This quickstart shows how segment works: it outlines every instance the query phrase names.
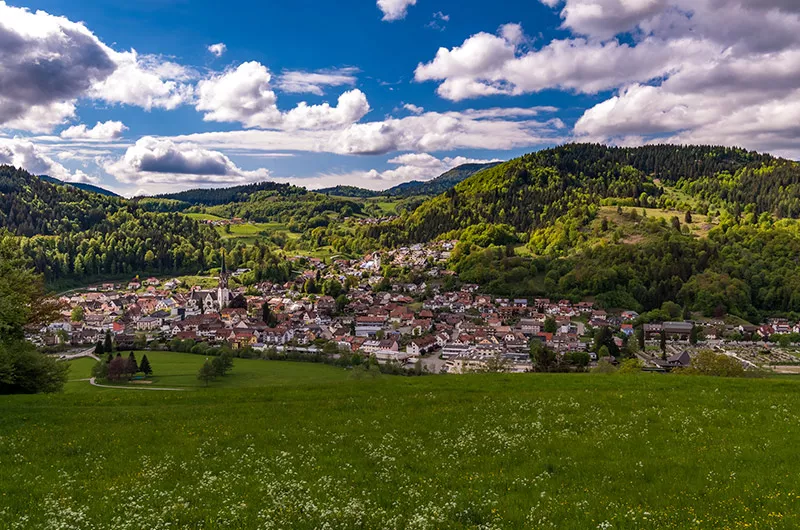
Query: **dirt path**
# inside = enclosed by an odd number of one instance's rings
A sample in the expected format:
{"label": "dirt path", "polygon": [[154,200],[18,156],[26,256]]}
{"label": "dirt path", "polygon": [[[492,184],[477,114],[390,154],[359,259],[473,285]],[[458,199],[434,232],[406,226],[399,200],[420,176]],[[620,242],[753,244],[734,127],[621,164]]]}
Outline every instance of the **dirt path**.
{"label": "dirt path", "polygon": [[185,391],[190,390],[185,388],[176,388],[154,387],[147,387],[143,386],[139,387],[129,386],[124,387],[122,386],[104,385],[96,383],[96,380],[93,376],[89,381],[91,385],[102,388],[107,388],[121,390],[139,390],[162,391]]}

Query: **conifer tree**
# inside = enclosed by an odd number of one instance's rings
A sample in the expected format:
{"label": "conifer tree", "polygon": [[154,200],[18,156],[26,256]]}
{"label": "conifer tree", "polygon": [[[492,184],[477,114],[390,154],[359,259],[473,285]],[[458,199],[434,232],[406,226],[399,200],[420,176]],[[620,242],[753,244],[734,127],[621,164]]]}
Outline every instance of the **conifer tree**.
{"label": "conifer tree", "polygon": [[139,366],[139,371],[141,371],[145,376],[149,377],[153,372],[150,364],[148,359],[146,355],[143,355],[142,359]]}

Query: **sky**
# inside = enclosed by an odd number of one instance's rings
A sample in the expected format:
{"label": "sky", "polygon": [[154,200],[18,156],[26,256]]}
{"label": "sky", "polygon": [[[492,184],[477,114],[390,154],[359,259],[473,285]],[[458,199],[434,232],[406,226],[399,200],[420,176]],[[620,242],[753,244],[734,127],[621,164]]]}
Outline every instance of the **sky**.
{"label": "sky", "polygon": [[800,9],[798,0],[493,0],[362,0],[269,2],[242,0],[223,5],[215,0],[0,0],[0,161],[67,181],[93,183],[127,196],[170,192],[199,187],[223,187],[268,180],[318,188],[343,184],[381,190],[409,180],[428,180],[462,163],[504,160],[567,142],[588,141],[630,146],[666,142],[738,146],[795,159],[800,158]]}

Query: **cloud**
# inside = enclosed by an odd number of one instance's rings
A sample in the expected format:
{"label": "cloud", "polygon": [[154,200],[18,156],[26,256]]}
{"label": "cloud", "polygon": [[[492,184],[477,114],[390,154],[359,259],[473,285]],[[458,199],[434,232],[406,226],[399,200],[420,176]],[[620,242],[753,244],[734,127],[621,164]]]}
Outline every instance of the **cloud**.
{"label": "cloud", "polygon": [[227,51],[227,46],[223,43],[217,43],[208,46],[207,49],[210,53],[219,58]]}
{"label": "cloud", "polygon": [[556,144],[566,139],[563,122],[557,118],[541,120],[533,118],[554,108],[526,108],[487,109],[440,113],[430,112],[398,118],[390,117],[380,121],[353,124],[337,130],[254,130],[202,133],[172,137],[177,142],[189,142],[215,149],[244,149],[264,152],[287,151],[321,152],[356,155],[381,154],[397,151],[435,152],[462,149],[506,150],[516,148]]}
{"label": "cloud", "polygon": [[262,181],[270,177],[269,171],[265,169],[247,171],[240,168],[229,158],[220,152],[201,148],[191,144],[177,143],[171,140],[148,137],[144,137],[131,146],[119,160],[105,162],[104,169],[122,183],[139,185],[152,184],[194,185],[202,184],[217,185],[231,185]]}
{"label": "cloud", "polygon": [[99,178],[87,174],[80,170],[72,172],[65,167],[48,156],[36,145],[29,140],[17,138],[11,139],[0,139],[0,164],[8,164],[24,169],[33,174],[50,176],[66,182],[79,183],[99,183]]}
{"label": "cloud", "polygon": [[502,26],[496,34],[477,33],[458,46],[439,49],[432,61],[418,65],[414,75],[417,82],[436,81],[439,96],[454,101],[493,95],[518,96],[552,89],[591,95],[603,94],[603,99],[584,112],[574,127],[574,139],[621,143],[657,141],[701,142],[740,146],[800,157],[800,148],[796,142],[798,128],[791,119],[800,115],[800,3],[788,0],[540,0],[559,11],[563,28],[573,33],[570,37],[555,39],[535,49],[518,24]]}
{"label": "cloud", "polygon": [[107,121],[102,123],[98,122],[94,127],[89,130],[85,124],[73,126],[61,132],[61,138],[72,139],[95,140],[114,140],[120,138],[124,131],[128,129],[121,121]]}
{"label": "cloud", "polygon": [[111,103],[137,106],[149,111],[155,108],[172,110],[192,100],[193,86],[189,81],[196,75],[193,70],[155,55],[140,55],[134,50],[127,52],[110,52],[117,66],[116,70],[104,80],[95,84],[87,94],[91,97]]}
{"label": "cloud", "polygon": [[248,127],[263,127],[272,126],[280,122],[280,112],[277,108],[277,98],[270,85],[272,76],[266,67],[257,62],[252,61],[241,64],[236,68],[200,81],[197,87],[198,100],[196,104],[196,110],[205,112],[204,121],[239,122]]}
{"label": "cloud", "polygon": [[407,153],[390,159],[387,162],[398,167],[383,171],[373,169],[368,171],[356,171],[345,173],[328,173],[305,179],[293,179],[292,183],[310,188],[318,188],[336,185],[352,185],[375,190],[383,190],[405,182],[416,181],[428,181],[454,168],[464,164],[498,162],[497,158],[493,160],[474,159],[461,156],[447,157],[441,159],[427,153]]}
{"label": "cloud", "polygon": [[394,21],[406,18],[408,7],[416,5],[417,0],[377,0],[377,5],[383,14],[382,21]]}
{"label": "cloud", "polygon": [[418,115],[424,113],[424,108],[422,107],[417,106],[413,104],[404,104],[403,107],[406,111],[407,110],[413,114]]}
{"label": "cloud", "polygon": [[97,38],[85,25],[41,11],[32,12],[24,8],[12,7],[0,0],[0,126],[9,129],[27,130],[33,132],[48,132],[74,116],[77,100],[84,98],[95,98],[106,102],[140,106],[146,109],[157,108],[173,109],[191,98],[191,85],[184,82],[191,77],[190,70],[157,56],[139,54],[134,50],[120,52],[112,49]]}
{"label": "cloud", "polygon": [[236,68],[200,81],[198,85],[198,101],[196,105],[197,110],[205,112],[204,121],[239,122],[249,128],[278,129],[326,129],[334,127],[344,127],[361,119],[370,109],[365,95],[357,89],[346,92],[339,97],[337,106],[333,107],[327,103],[319,105],[309,105],[303,101],[293,109],[284,113],[277,108],[277,98],[270,84],[272,76],[266,67],[256,62],[246,62]]}
{"label": "cloud", "polygon": [[39,132],[49,130],[74,114],[74,102],[95,83],[104,80],[117,68],[106,47],[82,24],[72,22],[65,18],[53,16],[41,11],[33,13],[26,9],[12,7],[0,0],[0,125],[10,128],[25,129]]}
{"label": "cloud", "polygon": [[281,90],[288,93],[309,93],[320,96],[324,95],[324,88],[330,86],[354,86],[357,80],[356,75],[360,70],[354,67],[348,67],[344,68],[323,70],[313,72],[301,71],[284,71],[280,76],[277,83],[277,87]]}
{"label": "cloud", "polygon": [[445,31],[446,22],[449,22],[450,16],[440,11],[433,13],[431,21],[425,27],[441,31]]}
{"label": "cloud", "polygon": [[600,42],[583,39],[555,40],[538,51],[524,52],[525,35],[519,25],[510,24],[500,28],[499,35],[480,33],[468,38],[462,45],[452,49],[440,48],[433,60],[426,64],[420,64],[415,71],[415,81],[442,81],[436,92],[443,98],[455,101],[492,95],[521,95],[554,88],[590,94],[617,87],[628,81],[653,79],[668,73],[694,54],[703,51],[694,46],[687,47],[684,39],[668,42],[645,41],[634,47],[614,41]]}

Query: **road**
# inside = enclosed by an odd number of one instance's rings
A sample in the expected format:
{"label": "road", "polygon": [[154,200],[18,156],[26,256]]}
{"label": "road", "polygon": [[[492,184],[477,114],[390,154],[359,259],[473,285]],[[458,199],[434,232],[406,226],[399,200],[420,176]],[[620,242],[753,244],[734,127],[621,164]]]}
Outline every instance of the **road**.
{"label": "road", "polygon": [[73,354],[65,354],[60,356],[58,360],[61,361],[68,361],[80,358],[87,357],[91,358],[97,361],[101,361],[94,353],[94,348],[89,348],[89,349]]}
{"label": "road", "polygon": [[158,387],[136,386],[122,386],[104,385],[96,383],[94,376],[89,381],[91,385],[102,388],[116,389],[119,390],[139,390],[162,391],[185,391],[190,390],[185,388],[172,388]]}

